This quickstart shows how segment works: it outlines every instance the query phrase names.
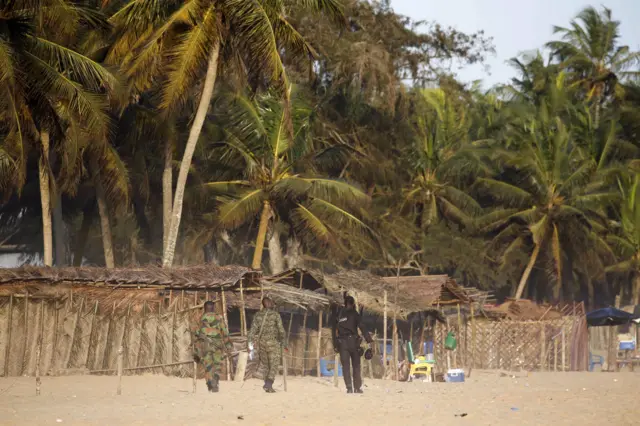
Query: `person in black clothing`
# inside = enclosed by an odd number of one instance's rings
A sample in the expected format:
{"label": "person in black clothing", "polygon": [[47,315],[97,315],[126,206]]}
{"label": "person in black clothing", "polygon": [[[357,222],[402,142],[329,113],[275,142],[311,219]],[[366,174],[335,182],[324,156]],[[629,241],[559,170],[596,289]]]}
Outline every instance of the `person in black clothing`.
{"label": "person in black clothing", "polygon": [[[360,367],[361,357],[360,348],[361,338],[358,334],[359,328],[370,347],[373,341],[369,334],[363,327],[360,321],[360,314],[356,311],[354,298],[350,296],[345,296],[345,307],[341,309],[336,318],[332,330],[332,334],[334,349],[340,356],[343,372],[344,381],[347,389],[347,393],[353,393],[355,388],[355,393],[362,393],[361,365]],[[352,385],[351,369],[353,369],[353,383]]]}

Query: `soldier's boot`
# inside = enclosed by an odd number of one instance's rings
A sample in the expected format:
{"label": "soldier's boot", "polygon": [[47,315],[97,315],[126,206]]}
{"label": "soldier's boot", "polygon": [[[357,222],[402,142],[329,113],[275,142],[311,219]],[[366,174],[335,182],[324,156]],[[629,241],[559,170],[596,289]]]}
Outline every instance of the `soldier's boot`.
{"label": "soldier's boot", "polygon": [[208,380],[207,379],[206,384],[207,388],[210,393],[212,390],[212,381]]}
{"label": "soldier's boot", "polygon": [[355,390],[355,394],[356,393],[362,394],[363,393],[362,389],[359,388]]}
{"label": "soldier's boot", "polygon": [[214,377],[215,378],[211,381],[211,385],[210,392],[214,393],[219,391],[219,375],[215,374]]}
{"label": "soldier's boot", "polygon": [[277,392],[273,389],[273,380],[265,380],[265,385],[264,383],[263,389],[268,393],[273,393]]}
{"label": "soldier's boot", "polygon": [[347,393],[353,393],[353,389],[351,387],[347,387]]}

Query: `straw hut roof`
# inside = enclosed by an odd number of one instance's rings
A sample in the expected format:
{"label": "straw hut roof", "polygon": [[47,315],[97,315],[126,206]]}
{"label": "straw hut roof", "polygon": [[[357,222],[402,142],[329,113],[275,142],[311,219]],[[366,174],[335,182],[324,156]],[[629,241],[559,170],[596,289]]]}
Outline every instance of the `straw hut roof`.
{"label": "straw hut roof", "polygon": [[[401,277],[380,277],[367,271],[341,270],[335,273],[329,274],[316,270],[293,269],[265,279],[270,281],[287,283],[292,286],[305,288],[316,291],[323,289],[337,303],[343,303],[343,292],[347,292],[354,296],[361,305],[366,309],[380,314],[384,312],[384,292],[387,291],[387,300],[388,312],[393,313],[395,309],[400,317],[406,317],[409,313],[429,310],[436,306],[445,304],[468,303],[474,300],[465,289],[457,285],[454,280],[445,275]],[[394,305],[396,283],[398,286],[397,301]]]}
{"label": "straw hut roof", "polygon": [[531,320],[536,321],[543,320],[549,320],[562,318],[565,314],[561,308],[550,305],[540,305],[533,301],[524,299],[517,300],[509,299],[500,305],[490,308],[485,308],[485,313],[488,318],[497,319],[505,319],[526,321]]}
{"label": "straw hut roof", "polygon": [[209,264],[204,265],[170,268],[163,268],[155,266],[148,266],[133,268],[68,267],[64,268],[38,267],[27,267],[0,269],[0,285],[23,282],[53,284],[66,283],[77,285],[104,287],[135,288],[151,287],[172,290],[211,290],[235,286],[241,279],[257,282],[261,274],[246,267],[237,265],[219,266]]}
{"label": "straw hut roof", "polygon": [[[168,297],[175,299],[189,297],[189,301],[210,296],[210,300],[216,298],[215,294],[224,291],[227,299],[227,306],[241,306],[242,302],[238,290],[240,280],[244,285],[244,305],[249,309],[259,309],[262,295],[267,293],[277,304],[285,304],[312,310],[322,310],[330,306],[330,299],[326,296],[302,289],[293,289],[289,286],[270,282],[262,288],[261,273],[239,265],[219,266],[210,264],[166,269],[155,266],[132,268],[115,268],[111,269],[91,267],[70,268],[26,267],[7,269],[0,269],[0,297],[14,295],[21,297],[28,293],[30,298],[66,298],[72,291],[76,297],[84,297],[88,300],[96,301],[102,306],[118,310],[119,307],[132,306],[134,310],[141,310],[146,303],[149,309],[153,309],[153,304]],[[185,296],[186,292],[192,296]]]}

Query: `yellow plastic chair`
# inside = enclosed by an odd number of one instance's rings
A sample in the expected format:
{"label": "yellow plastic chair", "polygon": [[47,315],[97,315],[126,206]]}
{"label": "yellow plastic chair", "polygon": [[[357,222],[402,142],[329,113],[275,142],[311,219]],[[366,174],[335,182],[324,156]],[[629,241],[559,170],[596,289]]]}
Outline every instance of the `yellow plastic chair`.
{"label": "yellow plastic chair", "polygon": [[433,367],[434,363],[426,360],[426,358],[422,356],[416,358],[417,363],[412,363],[409,376],[412,377],[415,375],[423,375],[426,377],[431,377]]}

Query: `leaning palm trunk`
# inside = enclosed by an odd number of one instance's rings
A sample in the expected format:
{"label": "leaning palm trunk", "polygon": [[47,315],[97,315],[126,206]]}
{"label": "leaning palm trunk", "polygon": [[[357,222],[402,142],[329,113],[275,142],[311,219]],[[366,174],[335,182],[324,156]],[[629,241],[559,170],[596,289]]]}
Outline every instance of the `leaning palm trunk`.
{"label": "leaning palm trunk", "polygon": [[105,193],[98,164],[96,160],[92,159],[91,163],[93,174],[94,183],[96,190],[96,196],[100,220],[102,234],[103,248],[105,260],[105,264],[107,268],[115,268],[115,263],[113,249],[113,244],[108,207]]}
{"label": "leaning palm trunk", "polygon": [[162,179],[163,213],[163,253],[166,249],[166,245],[170,231],[171,224],[172,202],[172,195],[173,176],[172,172],[173,152],[172,139],[168,137],[165,143],[164,162],[164,167]]}
{"label": "leaning palm trunk", "polygon": [[534,250],[526,268],[522,276],[520,281],[515,295],[515,300],[520,299],[522,295],[527,281],[539,254],[540,249],[541,245],[541,241],[540,243],[535,245]]}
{"label": "leaning palm trunk", "polygon": [[207,72],[203,89],[202,94],[190,132],[181,164],[175,190],[169,233],[167,237],[163,255],[163,267],[171,267],[173,262],[181,218],[183,202],[186,184],[192,159],[206,116],[212,97],[216,79],[220,46],[220,41],[216,40],[210,54]]}
{"label": "leaning palm trunk", "polygon": [[252,265],[252,269],[257,270],[261,269],[262,257],[266,235],[268,228],[268,224],[270,217],[270,206],[268,201],[264,201],[259,224],[258,234],[256,240],[256,245],[253,258]]}
{"label": "leaning palm trunk", "polygon": [[280,233],[274,225],[272,230],[271,235],[268,242],[269,260],[270,270],[271,274],[278,274],[284,271],[284,267],[285,261],[282,248],[280,241]]}
{"label": "leaning palm trunk", "polygon": [[44,249],[43,260],[45,266],[53,266],[53,260],[52,227],[50,194],[49,171],[48,159],[49,153],[49,132],[43,131],[40,135],[42,146],[42,152],[39,163],[39,179],[42,211],[43,237],[43,243]]}

